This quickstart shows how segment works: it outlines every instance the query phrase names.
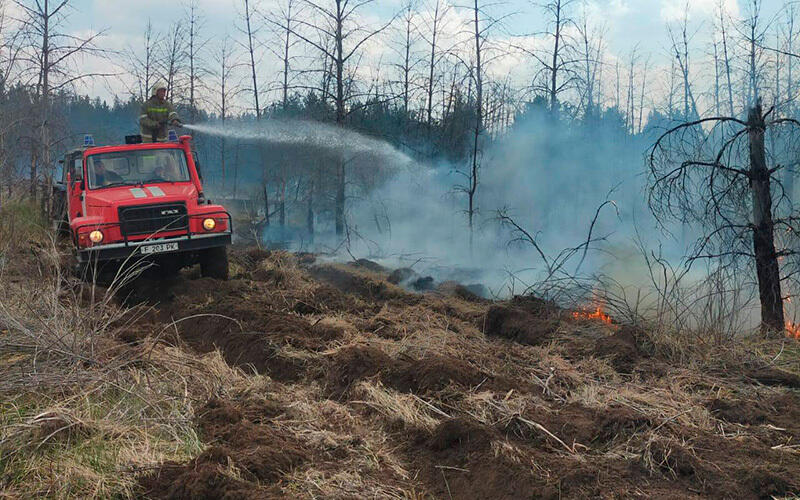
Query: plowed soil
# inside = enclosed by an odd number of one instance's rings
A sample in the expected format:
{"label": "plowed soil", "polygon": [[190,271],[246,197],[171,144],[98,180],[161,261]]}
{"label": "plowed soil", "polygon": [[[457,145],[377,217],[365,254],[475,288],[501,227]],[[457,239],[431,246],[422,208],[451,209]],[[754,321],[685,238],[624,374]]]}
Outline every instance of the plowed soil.
{"label": "plowed soil", "polygon": [[[194,423],[207,449],[188,463],[166,463],[140,477],[141,494],[150,498],[720,498],[755,499],[800,496],[800,397],[793,387],[797,375],[769,366],[676,364],[653,347],[644,330],[576,318],[552,304],[531,297],[492,303],[453,285],[420,295],[396,286],[397,274],[365,260],[351,265],[319,264],[311,257],[277,252],[239,251],[232,256],[232,280],[221,282],[184,275],[156,287],[153,315],[142,319],[139,335],[158,336],[162,341],[202,353],[219,350],[226,362],[253,377],[268,377],[266,384],[253,384],[253,389],[198,402]],[[136,296],[148,296],[148,285],[143,284]]]}

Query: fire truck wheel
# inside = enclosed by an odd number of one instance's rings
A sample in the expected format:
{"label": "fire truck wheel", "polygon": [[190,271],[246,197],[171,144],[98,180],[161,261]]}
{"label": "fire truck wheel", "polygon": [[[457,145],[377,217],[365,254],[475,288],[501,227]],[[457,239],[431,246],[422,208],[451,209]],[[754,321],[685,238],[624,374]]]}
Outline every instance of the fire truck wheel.
{"label": "fire truck wheel", "polygon": [[201,276],[222,280],[227,280],[229,275],[228,264],[227,247],[220,247],[212,248],[201,251],[200,256]]}

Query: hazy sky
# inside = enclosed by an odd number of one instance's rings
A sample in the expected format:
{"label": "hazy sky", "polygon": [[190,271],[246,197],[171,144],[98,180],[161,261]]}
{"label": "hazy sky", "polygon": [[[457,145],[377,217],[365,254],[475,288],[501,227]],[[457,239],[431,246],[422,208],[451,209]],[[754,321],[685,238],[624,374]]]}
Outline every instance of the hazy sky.
{"label": "hazy sky", "polygon": [[[588,0],[592,21],[605,26],[608,51],[623,57],[636,45],[642,55],[651,55],[655,65],[667,61],[666,50],[667,45],[666,24],[681,18],[687,0]],[[74,9],[70,15],[69,28],[75,32],[84,33],[94,30],[105,30],[107,34],[100,43],[105,48],[120,50],[141,45],[142,33],[148,18],[152,19],[155,29],[162,30],[181,17],[184,9],[182,0],[167,1],[141,0],[134,2],[115,0],[73,0]],[[199,0],[206,24],[206,32],[211,38],[211,46],[226,34],[238,36],[237,25],[242,0]],[[532,1],[511,0],[493,9],[496,14],[513,13],[506,24],[507,32],[515,34],[527,34],[539,32],[544,29],[541,12]],[[712,13],[718,0],[690,0],[689,4],[697,51],[707,52]],[[361,11],[375,22],[387,19],[400,8],[401,0],[377,0]],[[92,82],[79,91],[93,93],[106,99],[113,91],[120,92],[124,87],[117,78],[106,83]],[[767,19],[773,17],[783,4],[783,0],[763,0],[764,14]],[[736,16],[749,0],[724,0],[731,15]],[[264,80],[277,75],[278,68],[267,58],[262,69]],[[84,66],[96,70],[107,70],[107,64],[94,61],[83,61]],[[277,0],[250,0],[260,4],[264,11]]]}

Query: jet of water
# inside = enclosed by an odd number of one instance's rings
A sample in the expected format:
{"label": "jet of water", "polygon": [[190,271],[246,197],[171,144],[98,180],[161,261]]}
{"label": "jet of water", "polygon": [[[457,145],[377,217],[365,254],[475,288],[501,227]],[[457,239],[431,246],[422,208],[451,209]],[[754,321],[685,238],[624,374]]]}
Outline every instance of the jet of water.
{"label": "jet of water", "polygon": [[311,121],[270,119],[257,123],[231,125],[218,123],[214,124],[184,124],[185,128],[202,134],[233,139],[316,147],[332,150],[350,158],[360,154],[370,154],[379,156],[389,163],[401,166],[411,163],[412,159],[387,142],[367,136],[345,128]]}

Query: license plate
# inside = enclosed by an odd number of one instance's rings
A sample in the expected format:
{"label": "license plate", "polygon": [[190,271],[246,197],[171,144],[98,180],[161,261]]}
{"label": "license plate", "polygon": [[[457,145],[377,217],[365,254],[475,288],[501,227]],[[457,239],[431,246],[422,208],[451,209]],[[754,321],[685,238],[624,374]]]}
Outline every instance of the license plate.
{"label": "license plate", "polygon": [[147,255],[149,254],[160,253],[178,250],[179,247],[177,242],[171,242],[173,243],[168,243],[149,245],[140,247],[141,249],[141,254]]}

